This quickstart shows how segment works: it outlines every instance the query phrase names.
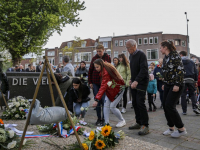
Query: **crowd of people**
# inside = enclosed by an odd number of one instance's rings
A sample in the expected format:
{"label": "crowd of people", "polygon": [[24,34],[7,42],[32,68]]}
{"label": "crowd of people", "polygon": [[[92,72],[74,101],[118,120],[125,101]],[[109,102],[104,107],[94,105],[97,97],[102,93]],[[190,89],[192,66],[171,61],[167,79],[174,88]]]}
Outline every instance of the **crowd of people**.
{"label": "crowd of people", "polygon": [[[87,124],[84,120],[85,115],[89,106],[90,99],[89,97],[91,88],[94,96],[94,103],[91,105],[95,108],[97,117],[96,125],[101,126],[109,123],[109,118],[110,110],[119,120],[115,127],[122,127],[127,125],[122,113],[126,113],[127,101],[127,91],[130,90],[132,101],[132,106],[134,110],[136,122],[129,127],[129,130],[139,129],[138,135],[145,135],[149,133],[149,119],[148,112],[154,112],[158,109],[154,102],[155,101],[157,92],[159,93],[159,98],[161,102],[160,108],[163,108],[169,129],[162,133],[165,135],[170,135],[173,137],[179,137],[187,133],[180,115],[177,111],[176,106],[180,98],[183,112],[182,115],[187,115],[187,96],[191,99],[193,112],[200,115],[200,112],[197,103],[197,98],[196,93],[200,88],[200,65],[197,67],[193,61],[187,58],[187,54],[185,51],[177,52],[173,42],[168,40],[161,42],[160,51],[164,56],[164,58],[158,60],[158,64],[152,63],[148,66],[147,58],[144,52],[137,49],[137,42],[131,39],[126,42],[126,48],[130,55],[129,61],[124,54],[120,54],[116,57],[113,58],[113,64],[111,64],[111,58],[105,51],[103,45],[98,44],[96,48],[97,54],[92,59],[88,70],[84,61],[80,61],[80,65],[74,68],[70,62],[68,56],[63,56],[63,63],[57,66],[52,66],[53,71],[59,84],[59,86],[67,104],[69,110],[81,118],[81,124]],[[41,61],[35,69],[31,64],[24,70],[22,65],[10,68],[6,71],[27,72],[40,72],[42,67],[42,63]],[[59,95],[56,100],[56,106],[62,106],[62,105]],[[149,106],[148,110],[145,104],[145,99],[148,99]],[[119,102],[122,101],[122,110],[119,109]]]}

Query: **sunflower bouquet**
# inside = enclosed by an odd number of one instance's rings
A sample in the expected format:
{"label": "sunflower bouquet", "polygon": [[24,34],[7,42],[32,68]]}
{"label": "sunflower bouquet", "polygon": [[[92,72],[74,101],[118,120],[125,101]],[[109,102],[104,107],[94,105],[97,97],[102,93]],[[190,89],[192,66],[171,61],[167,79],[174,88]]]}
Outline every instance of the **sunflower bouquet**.
{"label": "sunflower bouquet", "polygon": [[[18,149],[19,147],[21,137],[20,139],[18,135],[16,135],[16,134],[13,130],[7,129],[5,129],[4,124],[2,119],[0,119],[0,148],[1,150],[14,149]],[[25,138],[23,142],[23,147],[30,147],[30,145],[35,144],[29,140],[28,142]]]}
{"label": "sunflower bouquet", "polygon": [[118,140],[123,138],[124,137],[124,133],[121,131],[115,133],[110,125],[106,125],[101,128],[101,131],[97,130],[95,131],[91,131],[89,136],[82,144],[83,149],[86,150],[100,150],[116,146],[114,145],[120,142]]}
{"label": "sunflower bouquet", "polygon": [[30,105],[30,102],[28,100],[21,96],[18,96],[14,98],[8,100],[8,107],[10,108],[6,108],[6,109],[3,113],[2,118],[5,119],[26,119],[26,114],[24,110],[29,109]]}

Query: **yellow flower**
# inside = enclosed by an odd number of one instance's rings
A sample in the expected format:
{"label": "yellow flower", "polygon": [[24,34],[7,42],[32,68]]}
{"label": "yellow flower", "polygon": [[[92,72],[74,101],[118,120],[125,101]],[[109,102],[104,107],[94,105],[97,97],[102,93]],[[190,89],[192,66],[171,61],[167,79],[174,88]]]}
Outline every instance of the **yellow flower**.
{"label": "yellow flower", "polygon": [[86,143],[82,143],[82,146],[84,150],[88,150],[88,145]]}
{"label": "yellow flower", "polygon": [[99,140],[95,142],[95,145],[98,150],[101,150],[106,147],[105,143],[101,140]]}
{"label": "yellow flower", "polygon": [[95,135],[96,134],[92,131],[91,131],[89,136],[89,140],[92,141],[94,139]]}
{"label": "yellow flower", "polygon": [[110,135],[112,128],[111,126],[107,125],[105,125],[102,129],[101,134],[105,137]]}

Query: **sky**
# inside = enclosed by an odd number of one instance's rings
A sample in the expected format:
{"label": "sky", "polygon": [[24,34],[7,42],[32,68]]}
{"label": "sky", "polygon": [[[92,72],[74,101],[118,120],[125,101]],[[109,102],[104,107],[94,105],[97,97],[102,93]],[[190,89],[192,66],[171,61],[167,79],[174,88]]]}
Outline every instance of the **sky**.
{"label": "sky", "polygon": [[192,53],[200,57],[200,48],[199,44],[200,30],[200,0],[86,0],[85,3],[86,9],[79,12],[81,14],[79,16],[82,20],[78,26],[66,25],[60,35],[55,32],[49,39],[47,43],[43,48],[49,48],[60,47],[61,43],[66,41],[73,40],[75,36],[85,39],[90,38],[96,40],[98,36],[102,37],[109,36],[117,36],[129,34],[136,34],[152,32],[157,32],[161,31],[165,34],[180,34],[187,35],[187,25],[185,12],[187,12],[187,18],[189,19],[188,26],[190,41],[189,45],[191,53]]}

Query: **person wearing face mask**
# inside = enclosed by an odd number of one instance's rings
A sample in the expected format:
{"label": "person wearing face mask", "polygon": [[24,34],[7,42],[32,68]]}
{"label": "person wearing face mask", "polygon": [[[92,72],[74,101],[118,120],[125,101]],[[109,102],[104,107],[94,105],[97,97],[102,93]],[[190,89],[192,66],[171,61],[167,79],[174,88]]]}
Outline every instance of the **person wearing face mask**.
{"label": "person wearing face mask", "polygon": [[[170,128],[164,132],[163,131],[163,135],[170,135],[173,137],[179,137],[187,134],[187,132],[185,128],[181,118],[176,108],[176,105],[184,89],[184,76],[185,72],[181,57],[176,50],[176,47],[175,47],[173,42],[168,40],[169,41],[163,41],[161,44],[160,48],[160,52],[165,55],[163,62],[162,73],[163,71],[164,84],[162,87],[163,91],[164,89],[163,106],[164,110],[166,119],[167,120],[167,124]],[[175,127],[179,129],[175,131]]]}
{"label": "person wearing face mask", "polygon": [[[102,44],[98,44],[96,47],[97,54],[93,57],[91,62],[88,74],[88,80],[90,87],[93,91],[93,92],[94,95],[95,97],[98,92],[100,88],[101,84],[99,73],[99,72],[96,71],[94,66],[94,62],[95,60],[100,58],[101,59],[109,63],[111,63],[111,59],[109,55],[106,53],[105,52],[104,46]],[[104,94],[101,99],[98,103],[97,108],[96,106],[97,119],[98,117],[96,124],[97,126],[105,124],[104,123],[104,118],[102,113],[103,111],[102,109],[104,105],[105,95],[106,94]]]}

